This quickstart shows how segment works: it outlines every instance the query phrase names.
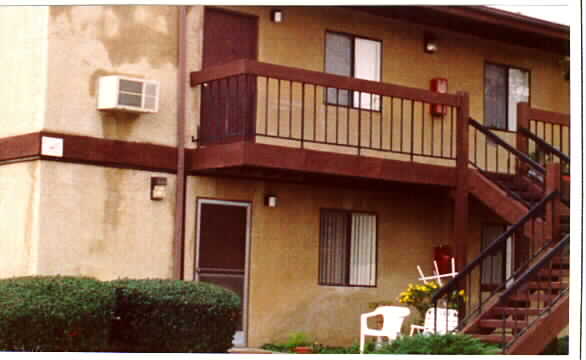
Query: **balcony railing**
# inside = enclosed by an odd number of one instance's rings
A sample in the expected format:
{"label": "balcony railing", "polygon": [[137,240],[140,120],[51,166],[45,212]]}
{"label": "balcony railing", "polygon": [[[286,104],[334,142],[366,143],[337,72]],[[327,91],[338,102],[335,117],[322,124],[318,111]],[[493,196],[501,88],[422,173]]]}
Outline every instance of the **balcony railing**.
{"label": "balcony railing", "polygon": [[248,60],[240,60],[227,64],[208,68],[191,74],[191,85],[199,91],[201,102],[201,118],[199,123],[198,144],[202,146],[240,141],[249,141],[317,150],[340,152],[358,155],[379,156],[407,161],[422,158],[444,160],[452,167],[456,158],[456,133],[459,110],[463,101],[461,95],[441,94],[425,90],[384,83],[351,78]]}

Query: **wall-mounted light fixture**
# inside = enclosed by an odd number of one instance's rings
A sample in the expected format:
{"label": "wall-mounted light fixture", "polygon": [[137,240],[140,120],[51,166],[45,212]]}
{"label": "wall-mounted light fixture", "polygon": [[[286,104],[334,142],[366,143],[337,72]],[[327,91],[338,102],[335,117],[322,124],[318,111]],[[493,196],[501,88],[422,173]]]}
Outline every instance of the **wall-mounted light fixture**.
{"label": "wall-mounted light fixture", "polygon": [[438,49],[437,40],[432,34],[428,33],[424,33],[424,52],[430,54],[431,54],[435,53]]}
{"label": "wall-mounted light fixture", "polygon": [[271,21],[275,23],[281,23],[283,20],[283,11],[279,9],[275,9],[271,11]]}
{"label": "wall-mounted light fixture", "polygon": [[150,192],[151,200],[162,200],[166,197],[167,183],[167,178],[163,177],[151,177],[151,188]]}
{"label": "wall-mounted light fixture", "polygon": [[275,208],[277,205],[277,196],[273,195],[269,195],[265,196],[265,205],[268,207]]}

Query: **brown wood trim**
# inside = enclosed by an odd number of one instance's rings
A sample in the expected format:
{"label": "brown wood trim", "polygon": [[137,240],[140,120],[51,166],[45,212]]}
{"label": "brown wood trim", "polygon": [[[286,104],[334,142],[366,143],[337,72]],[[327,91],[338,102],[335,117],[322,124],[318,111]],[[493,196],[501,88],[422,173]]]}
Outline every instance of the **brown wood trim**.
{"label": "brown wood trim", "polygon": [[[0,161],[18,160],[33,157],[39,157],[40,159],[67,162],[99,165],[111,167],[175,173],[177,164],[177,151],[176,147],[135,142],[105,139],[77,135],[63,134],[54,132],[42,131],[40,132],[0,139]],[[41,155],[41,136],[49,136],[63,139],[63,157],[54,157]]]}
{"label": "brown wood trim", "polygon": [[231,144],[211,146],[194,150],[191,157],[190,168],[190,173],[198,173],[206,170],[245,166],[296,171],[308,173],[334,175],[412,183],[451,186],[455,186],[455,168],[402,161],[364,157],[351,155],[263,144],[241,142]]}
{"label": "brown wood trim", "polygon": [[547,345],[569,324],[569,297],[567,294],[555,304],[551,310],[545,315],[534,325],[506,351],[507,354],[526,355],[536,355],[542,352]]}
{"label": "brown wood trim", "polygon": [[570,126],[570,115],[568,114],[561,113],[543,110],[533,108],[529,108],[529,120],[539,121],[551,123],[566,126]]}
{"label": "brown wood trim", "polygon": [[326,73],[260,62],[245,59],[225,64],[206,68],[207,69],[191,73],[191,87],[199,84],[218,79],[241,74],[250,74],[275,78],[283,80],[315,84],[325,87],[337,88],[378,94],[378,95],[402,98],[434,104],[443,104],[451,106],[458,105],[458,96],[453,94],[441,94],[427,90],[391,84],[335,75]]}
{"label": "brown wood trim", "polygon": [[456,131],[456,184],[454,204],[453,223],[453,234],[455,254],[455,261],[457,265],[457,271],[461,271],[467,263],[467,243],[468,237],[469,203],[468,173],[469,155],[469,97],[468,93],[458,93],[460,102],[458,109]]}
{"label": "brown wood trim", "polygon": [[15,160],[33,157],[40,155],[40,134],[38,133],[32,133],[4,138],[0,138],[0,162],[10,161]]}

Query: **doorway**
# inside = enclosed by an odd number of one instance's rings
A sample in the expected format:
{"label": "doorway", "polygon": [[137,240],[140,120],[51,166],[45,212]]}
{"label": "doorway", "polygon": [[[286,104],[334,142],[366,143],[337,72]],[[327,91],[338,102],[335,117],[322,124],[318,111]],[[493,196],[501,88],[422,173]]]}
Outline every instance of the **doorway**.
{"label": "doorway", "polygon": [[[240,75],[206,83],[202,88],[201,121],[199,133],[199,140],[201,145],[233,142],[246,139],[252,136],[254,127],[253,120],[256,101],[256,79],[252,76]],[[258,49],[258,17],[226,10],[206,7],[204,14],[204,41],[202,66],[203,70],[210,67],[221,65],[234,61],[244,59],[256,60]]]}
{"label": "doorway", "polygon": [[250,203],[207,199],[197,199],[197,238],[195,272],[195,280],[208,282],[231,290],[241,297],[241,314],[233,342],[233,346],[247,346],[247,331],[248,281],[248,272],[250,221]]}

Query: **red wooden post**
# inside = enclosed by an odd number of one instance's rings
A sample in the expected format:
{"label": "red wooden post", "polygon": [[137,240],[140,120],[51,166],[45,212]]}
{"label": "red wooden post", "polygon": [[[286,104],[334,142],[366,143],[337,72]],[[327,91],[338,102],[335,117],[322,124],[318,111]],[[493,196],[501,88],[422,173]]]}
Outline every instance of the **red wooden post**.
{"label": "red wooden post", "polygon": [[[560,201],[560,197],[558,196],[548,203],[546,209],[546,241],[552,239],[557,243],[560,239],[560,212],[561,206]],[[560,163],[546,163],[545,191],[547,195],[553,191],[561,191],[561,180]]]}
{"label": "red wooden post", "polygon": [[469,93],[459,92],[458,95],[460,99],[458,107],[458,111],[456,133],[456,184],[454,202],[453,232],[455,247],[454,245],[457,271],[461,271],[467,263],[467,253],[468,223],[469,219],[468,212],[468,182],[467,177],[468,173],[469,153]]}
{"label": "red wooden post", "polygon": [[[530,108],[528,103],[524,102],[517,103],[517,126],[518,130],[522,128],[526,130],[530,130],[529,125],[529,118]],[[517,131],[516,138],[516,144],[517,150],[523,153],[528,155],[529,150],[528,145],[528,138],[519,131]],[[528,170],[527,164],[520,162],[518,166],[518,175],[526,175]]]}

